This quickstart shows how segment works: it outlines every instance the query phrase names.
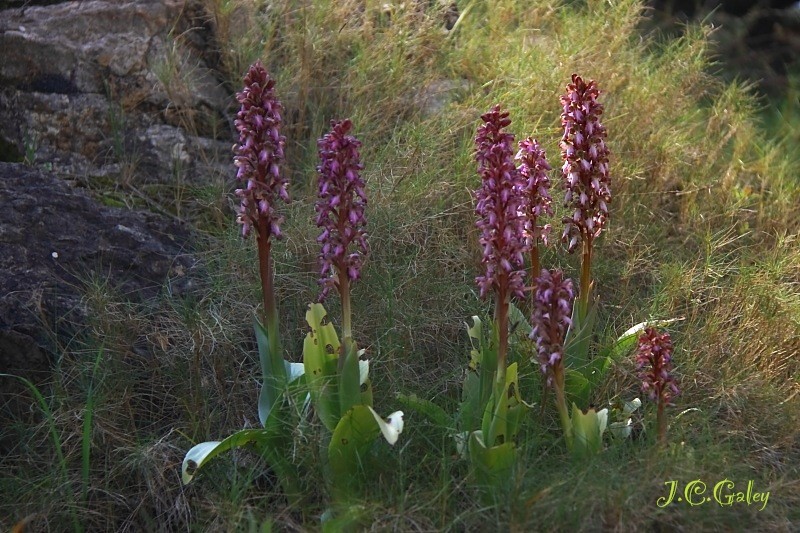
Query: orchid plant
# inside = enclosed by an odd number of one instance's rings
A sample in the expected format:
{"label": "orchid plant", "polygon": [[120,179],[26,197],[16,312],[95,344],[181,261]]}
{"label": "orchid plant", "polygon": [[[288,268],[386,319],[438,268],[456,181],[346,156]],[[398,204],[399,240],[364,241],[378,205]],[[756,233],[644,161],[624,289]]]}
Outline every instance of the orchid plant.
{"label": "orchid plant", "polygon": [[275,211],[277,199],[288,201],[287,182],[281,172],[285,139],[280,133],[282,107],[274,93],[274,82],[260,62],[255,62],[244,78],[244,90],[236,95],[241,107],[235,123],[240,135],[234,160],[238,169],[237,178],[247,183],[235,193],[242,199],[237,218],[244,237],[256,231],[264,310],[263,321],[254,320],[263,380],[258,403],[258,411],[262,429],[244,429],[223,440],[200,443],[188,451],[182,464],[182,481],[189,484],[198,470],[219,454],[236,447],[254,446],[278,476],[289,499],[299,501],[298,472],[290,460],[293,428],[297,425],[298,411],[307,409],[312,404],[328,433],[325,472],[336,499],[344,499],[354,490],[362,459],[377,436],[382,434],[391,445],[395,444],[403,428],[403,412],[397,411],[384,420],[372,408],[372,391],[369,381],[369,362],[361,359],[352,334],[349,285],[359,278],[362,260],[367,251],[364,211],[367,201],[360,173],[359,141],[348,134],[353,125],[349,120],[334,122],[332,131],[319,140],[320,174],[316,224],[320,227],[322,290],[319,300],[324,300],[331,288],[337,288],[342,304],[343,339],[341,343],[321,303],[311,304],[305,316],[310,329],[305,339],[302,363],[287,362],[282,356],[271,253],[272,238],[280,238],[282,217]]}
{"label": "orchid plant", "polygon": [[302,365],[283,360],[279,333],[279,319],[274,284],[273,261],[271,255],[272,238],[280,239],[282,235],[280,225],[283,219],[277,212],[276,205],[278,198],[288,203],[287,181],[280,169],[284,156],[285,137],[280,133],[283,108],[274,91],[275,82],[259,60],[249,68],[244,80],[244,89],[236,95],[241,107],[234,122],[239,134],[239,143],[234,147],[238,181],[245,182],[245,187],[236,190],[236,195],[241,199],[237,220],[242,226],[242,236],[247,238],[255,229],[256,233],[263,304],[263,323],[255,318],[254,325],[262,373],[262,384],[258,402],[258,416],[263,429],[244,429],[221,441],[204,442],[193,447],[187,452],[182,465],[182,481],[188,484],[199,469],[216,456],[232,448],[253,445],[277,473],[287,495],[292,499],[299,498],[297,471],[287,458],[291,443],[291,434],[285,431],[288,407],[286,399],[288,387],[302,374]]}
{"label": "orchid plant", "polygon": [[647,327],[638,339],[636,360],[642,382],[642,391],[653,401],[657,403],[657,431],[658,441],[661,446],[666,445],[666,429],[667,431],[665,409],[679,393],[677,383],[672,373],[672,354],[673,348],[670,335],[666,332],[660,333],[653,327]]}
{"label": "orchid plant", "polygon": [[510,125],[509,114],[497,105],[481,116],[482,123],[475,136],[475,156],[481,181],[480,187],[474,192],[484,272],[475,279],[482,298],[493,295],[494,313],[489,336],[485,335],[482,319],[472,316],[472,325],[466,324],[471,346],[468,372],[462,389],[462,401],[457,415],[453,417],[431,402],[412,396],[399,395],[403,402],[453,431],[459,453],[471,461],[475,478],[480,485],[491,487],[500,485],[508,478],[516,459],[516,437],[525,405],[520,396],[518,382],[518,362],[510,362],[509,319],[523,316],[511,301],[524,299],[525,258],[543,233],[543,228],[536,226],[534,215],[538,215],[544,208],[531,205],[532,197],[549,197],[545,191],[549,183],[541,178],[541,172],[546,165],[537,142],[529,138],[520,143],[516,167],[514,155],[514,135],[504,130]]}
{"label": "orchid plant", "polygon": [[367,253],[365,208],[367,204],[359,152],[361,144],[351,133],[352,122],[348,119],[331,122],[331,130],[318,141],[320,164],[317,169],[319,177],[316,224],[322,231],[318,238],[320,246],[320,302],[324,301],[334,288],[340,296],[342,315],[342,338],[340,342],[333,325],[326,318],[326,312],[321,303],[311,304],[306,317],[311,330],[305,339],[303,356],[306,378],[317,414],[329,433],[327,454],[329,479],[336,497],[343,500],[356,488],[359,467],[368,448],[379,434],[393,446],[404,428],[403,411],[393,412],[385,422],[372,408],[372,388],[368,379],[369,361],[359,359],[364,350],[359,351],[353,337],[350,292],[351,284],[359,279],[363,260]]}

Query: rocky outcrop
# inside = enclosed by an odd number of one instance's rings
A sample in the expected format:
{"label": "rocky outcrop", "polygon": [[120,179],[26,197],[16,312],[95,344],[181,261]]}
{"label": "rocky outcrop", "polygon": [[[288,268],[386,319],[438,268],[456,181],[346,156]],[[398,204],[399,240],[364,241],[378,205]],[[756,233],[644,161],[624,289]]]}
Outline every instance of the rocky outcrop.
{"label": "rocky outcrop", "polygon": [[48,352],[54,351],[54,339],[69,339],[92,318],[82,298],[85,282],[99,278],[129,299],[140,300],[157,295],[167,281],[173,294],[178,296],[191,288],[195,263],[189,252],[191,232],[183,225],[159,215],[101,206],[82,190],[73,188],[56,175],[20,164],[0,163],[0,265],[0,373],[11,373],[30,377],[49,369]]}
{"label": "rocky outcrop", "polygon": [[6,160],[44,162],[60,175],[134,178],[141,182],[169,182],[178,168],[190,180],[202,180],[208,176],[229,171],[231,128],[225,111],[231,100],[201,53],[189,36],[193,30],[176,37],[174,30],[189,25],[185,0],[135,1],[92,0],[0,10],[0,125],[0,144]]}

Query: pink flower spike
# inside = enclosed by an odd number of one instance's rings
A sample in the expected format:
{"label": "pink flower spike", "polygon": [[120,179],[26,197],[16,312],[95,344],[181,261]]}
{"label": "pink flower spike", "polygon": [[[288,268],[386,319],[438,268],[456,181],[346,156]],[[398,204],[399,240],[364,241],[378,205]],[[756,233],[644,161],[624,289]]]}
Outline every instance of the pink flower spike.
{"label": "pink flower spike", "polygon": [[234,146],[234,162],[237,169],[237,179],[246,181],[246,186],[235,191],[241,199],[237,220],[243,226],[242,233],[245,238],[253,227],[259,228],[259,219],[266,219],[267,239],[273,236],[280,238],[280,224],[283,218],[276,214],[274,207],[277,197],[288,203],[289,199],[286,189],[287,182],[280,172],[280,164],[283,159],[283,147],[286,139],[279,134],[281,120],[279,111],[283,108],[274,93],[274,82],[259,60],[250,67],[244,79],[244,89],[236,95],[241,107],[234,122],[239,134],[239,143]]}
{"label": "pink flower spike", "polygon": [[579,76],[573,73],[572,82],[567,87],[567,92],[561,99],[563,110],[561,120],[564,131],[561,143],[563,165],[562,169],[564,186],[567,190],[565,197],[565,206],[575,210],[575,216],[563,220],[566,226],[563,238],[570,253],[574,251],[579,240],[591,240],[600,234],[608,219],[608,205],[611,201],[608,161],[609,151],[605,143],[606,130],[599,120],[603,112],[603,105],[597,101],[599,93],[596,83],[592,80],[587,83]]}
{"label": "pink flower spike", "polygon": [[[347,279],[352,281],[359,279],[363,258],[368,252],[365,233],[366,219],[364,213],[367,202],[364,190],[364,182],[359,173],[364,169],[360,159],[359,149],[362,143],[349,133],[353,123],[348,119],[331,122],[332,130],[318,140],[320,164],[317,168],[319,177],[318,198],[315,207],[317,213],[316,224],[323,230],[318,240],[323,245],[320,254],[320,283],[323,287],[318,300],[323,301],[337,282],[335,276],[339,273],[346,273]],[[355,247],[355,251],[347,255],[351,244]]]}

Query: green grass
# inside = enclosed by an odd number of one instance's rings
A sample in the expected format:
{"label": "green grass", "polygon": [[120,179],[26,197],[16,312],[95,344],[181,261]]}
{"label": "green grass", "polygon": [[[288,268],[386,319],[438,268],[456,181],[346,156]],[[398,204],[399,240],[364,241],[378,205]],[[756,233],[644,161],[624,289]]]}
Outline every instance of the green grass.
{"label": "green grass", "polygon": [[[312,222],[317,139],[332,118],[351,117],[363,145],[371,253],[354,292],[354,335],[370,356],[378,412],[398,409],[395,393],[416,393],[454,413],[468,356],[465,322],[473,314],[487,315],[490,303],[478,300],[474,279],[481,266],[470,193],[479,182],[470,151],[480,114],[499,101],[510,111],[516,137],[538,136],[555,168],[559,166],[559,96],[573,71],[596,80],[603,92],[612,174],[611,225],[599,242],[594,270],[601,303],[599,336],[606,341],[646,318],[684,318],[670,327],[683,392],[670,414],[669,450],[654,447],[654,408],[644,406],[642,436],[580,465],[567,456],[554,409],[533,409],[520,435],[521,460],[507,491],[488,503],[465,480],[467,471],[445,430],[410,412],[398,446],[376,445],[363,513],[368,529],[429,530],[795,530],[800,524],[800,410],[799,161],[794,149],[799,123],[794,93],[768,113],[746,84],[726,84],[708,75],[707,30],[693,27],[668,43],[642,40],[637,29],[643,11],[640,2],[458,2],[463,16],[453,32],[444,31],[437,7],[381,12],[380,2],[282,1],[269,3],[207,0],[204,5],[217,37],[224,77],[232,91],[250,62],[260,56],[278,81],[277,91],[286,108],[287,166],[295,202],[286,209],[285,238],[275,249],[283,344],[289,360],[300,361],[306,304],[316,298],[316,230]],[[74,515],[85,530],[259,530],[265,522],[279,530],[314,529],[327,505],[321,473],[309,468],[307,506],[288,507],[266,465],[245,452],[221,456],[188,487],[180,487],[180,462],[190,445],[257,424],[258,361],[250,323],[260,298],[254,242],[239,239],[227,186],[211,175],[203,186],[177,182],[161,196],[161,209],[186,218],[203,233],[194,250],[205,266],[202,281],[193,296],[129,304],[107,287],[88,285],[86,301],[96,319],[82,337],[70,343],[51,382],[40,387],[47,410],[21,414],[3,405],[2,440],[17,442],[0,461],[0,528],[29,517],[31,530],[72,530]],[[655,506],[669,480],[714,482],[726,478],[772,492],[764,511],[743,505]],[[633,360],[617,364],[594,397],[598,404],[639,395]],[[426,115],[413,103],[422,88],[438,80],[460,80],[443,111]],[[543,265],[565,268],[576,278],[577,260],[558,248],[544,251]],[[314,433],[298,436],[295,456],[313,466],[318,451]],[[539,398],[537,369],[524,362],[521,372],[526,399]],[[554,232],[560,232],[561,192],[556,186]],[[35,401],[21,391],[19,401]]]}

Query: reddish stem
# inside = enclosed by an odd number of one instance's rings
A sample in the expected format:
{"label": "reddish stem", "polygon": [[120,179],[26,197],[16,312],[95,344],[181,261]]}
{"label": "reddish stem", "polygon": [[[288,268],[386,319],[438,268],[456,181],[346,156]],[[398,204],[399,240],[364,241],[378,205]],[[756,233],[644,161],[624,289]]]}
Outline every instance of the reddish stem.
{"label": "reddish stem", "polygon": [[592,250],[593,238],[591,235],[583,235],[580,291],[579,308],[580,319],[583,320],[588,313],[590,301],[590,295],[592,286],[591,273]]}

